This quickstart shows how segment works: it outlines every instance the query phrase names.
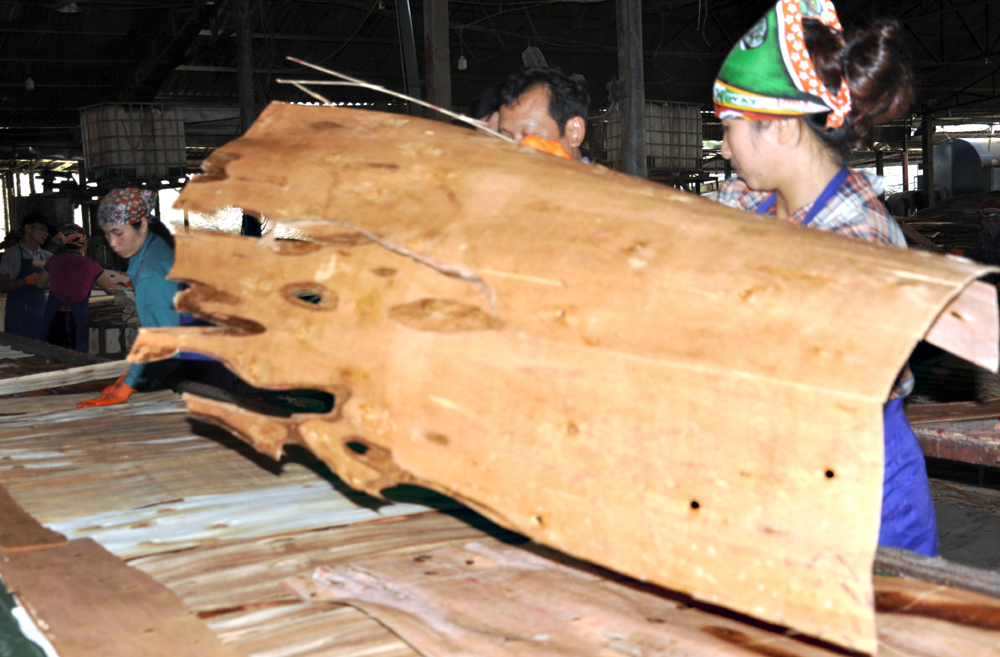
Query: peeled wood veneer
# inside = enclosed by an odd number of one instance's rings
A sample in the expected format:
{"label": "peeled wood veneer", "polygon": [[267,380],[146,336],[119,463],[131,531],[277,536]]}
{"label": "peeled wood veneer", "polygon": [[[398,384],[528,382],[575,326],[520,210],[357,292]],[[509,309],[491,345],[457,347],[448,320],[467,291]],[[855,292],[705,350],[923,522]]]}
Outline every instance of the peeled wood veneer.
{"label": "peeled wood veneer", "polygon": [[61,657],[104,657],[110,655],[140,655],[144,657],[241,657],[238,652],[221,644],[202,622],[191,614],[174,594],[140,571],[129,567],[89,538],[40,549],[9,552],[0,550],[0,574],[12,594],[16,595]]}
{"label": "peeled wood veneer", "polygon": [[252,385],[276,389],[315,388],[333,392],[338,402],[331,414],[270,418],[214,401],[186,395],[190,412],[214,419],[276,459],[288,442],[306,445],[351,485],[374,494],[397,483],[417,483],[457,498],[506,526],[581,558],[858,651],[876,652],[871,567],[878,531],[882,475],[882,405],[907,357],[947,304],[988,268],[960,259],[888,248],[737,212],[669,188],[597,167],[562,160],[442,123],[360,110],[271,104],[245,136],[216,151],[178,199],[178,208],[204,212],[232,204],[303,230],[314,242],[291,242],[207,234],[179,234],[173,277],[193,285],[177,297],[177,307],[230,327],[143,330],[129,358],[150,361],[183,350],[214,355]]}

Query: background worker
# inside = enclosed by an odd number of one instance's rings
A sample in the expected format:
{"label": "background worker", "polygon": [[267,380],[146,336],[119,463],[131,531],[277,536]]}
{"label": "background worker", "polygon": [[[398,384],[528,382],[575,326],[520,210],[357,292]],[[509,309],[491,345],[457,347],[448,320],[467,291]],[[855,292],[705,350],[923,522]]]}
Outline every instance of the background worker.
{"label": "background worker", "polygon": [[[994,198],[988,198],[981,203],[980,212],[982,229],[978,237],[976,247],[969,256],[980,262],[996,265],[1000,264],[1000,199]],[[997,276],[993,274],[991,279],[996,283]]]}
{"label": "background worker", "polygon": [[508,77],[501,88],[501,105],[498,118],[498,132],[526,145],[576,161],[590,161],[583,157],[580,148],[586,136],[586,122],[590,101],[589,93],[584,82],[567,77],[558,68],[542,67],[531,67]]}
{"label": "background worker", "polygon": [[[128,188],[114,190],[101,200],[98,211],[98,222],[112,249],[121,257],[130,260],[127,271],[135,290],[137,311],[141,327],[179,326],[180,316],[172,302],[180,284],[166,279],[174,261],[174,241],[166,227],[160,222],[150,220],[155,192],[145,189]],[[84,408],[125,403],[137,387],[152,388],[159,384],[177,365],[178,360],[167,360],[147,364],[135,363],[131,365],[129,371],[101,393],[99,398],[80,402],[76,408]]]}
{"label": "background worker", "polygon": [[[902,231],[878,199],[881,182],[845,167],[849,149],[870,146],[875,125],[905,114],[912,99],[913,78],[899,24],[886,20],[844,37],[833,3],[823,0],[781,0],[740,40],[723,63],[714,87],[715,111],[724,124],[722,154],[740,175],[738,180],[724,182],[713,198],[725,204],[797,224],[889,245],[906,247]],[[931,555],[937,554],[937,530],[924,457],[903,412],[903,397],[913,389],[913,376],[906,366],[884,408],[885,471],[879,543]]]}
{"label": "background worker", "polygon": [[68,224],[61,227],[52,239],[57,248],[62,248],[64,252],[55,254],[44,263],[43,279],[47,276],[50,288],[49,296],[42,315],[40,336],[47,339],[49,343],[86,353],[89,349],[89,302],[91,289],[96,286],[110,294],[114,294],[118,288],[99,264],[85,255],[87,239],[82,228],[73,224]]}
{"label": "background worker", "polygon": [[42,269],[33,264],[35,260],[46,260],[53,254],[41,247],[48,239],[48,224],[42,215],[35,213],[25,216],[21,223],[19,242],[5,251],[0,259],[0,292],[7,292],[4,327],[5,332],[34,339],[45,339],[41,334],[41,321],[46,298],[44,290],[45,282],[42,278]]}

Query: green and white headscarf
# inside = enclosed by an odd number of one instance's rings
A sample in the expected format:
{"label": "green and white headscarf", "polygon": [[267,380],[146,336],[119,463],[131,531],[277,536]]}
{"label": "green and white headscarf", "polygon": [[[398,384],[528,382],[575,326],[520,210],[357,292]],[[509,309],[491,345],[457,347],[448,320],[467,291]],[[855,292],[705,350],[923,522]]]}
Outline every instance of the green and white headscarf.
{"label": "green and white headscarf", "polygon": [[834,6],[829,0],[780,0],[777,4],[743,36],[724,61],[714,85],[713,97],[716,115],[721,118],[739,117],[754,120],[767,120],[787,116],[799,116],[827,112],[826,129],[839,128],[852,107],[848,85],[842,79],[838,93],[831,93],[818,77],[805,44],[802,20],[815,19],[837,31],[843,31]]}

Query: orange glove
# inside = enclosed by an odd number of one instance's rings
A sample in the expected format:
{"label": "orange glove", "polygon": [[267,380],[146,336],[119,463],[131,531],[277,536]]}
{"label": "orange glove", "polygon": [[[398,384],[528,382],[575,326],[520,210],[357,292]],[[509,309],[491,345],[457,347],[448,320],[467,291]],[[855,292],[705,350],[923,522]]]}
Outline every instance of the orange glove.
{"label": "orange glove", "polygon": [[121,404],[127,402],[134,390],[133,388],[122,381],[111,387],[111,391],[97,398],[83,401],[77,404],[77,408],[80,409]]}
{"label": "orange glove", "polygon": [[101,390],[100,394],[103,396],[109,395],[116,388],[123,383],[128,373],[126,373],[120,376],[114,383],[107,387]]}
{"label": "orange glove", "polygon": [[33,273],[28,275],[25,279],[28,285],[35,285],[42,275],[38,273]]}
{"label": "orange glove", "polygon": [[572,159],[572,157],[557,140],[546,140],[536,135],[529,135],[524,138],[522,143],[531,148],[567,159]]}

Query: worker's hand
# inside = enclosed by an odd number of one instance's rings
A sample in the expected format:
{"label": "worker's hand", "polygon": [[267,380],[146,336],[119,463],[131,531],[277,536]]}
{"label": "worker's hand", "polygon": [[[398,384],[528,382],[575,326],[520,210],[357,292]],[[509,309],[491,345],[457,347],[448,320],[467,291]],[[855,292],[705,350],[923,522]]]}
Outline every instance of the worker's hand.
{"label": "worker's hand", "polygon": [[111,394],[114,389],[123,384],[126,377],[128,373],[122,375],[112,384],[105,388],[101,390],[100,394],[103,396]]}
{"label": "worker's hand", "polygon": [[32,273],[25,277],[26,284],[31,285],[36,285],[42,274],[37,273]]}
{"label": "worker's hand", "polygon": [[546,140],[536,135],[529,135],[524,138],[522,143],[531,148],[567,159],[572,159],[572,157],[557,140]]}
{"label": "worker's hand", "polygon": [[97,398],[83,401],[77,404],[77,408],[81,409],[121,404],[126,403],[134,391],[132,387],[122,381],[113,385],[107,394],[102,392],[102,396]]}

